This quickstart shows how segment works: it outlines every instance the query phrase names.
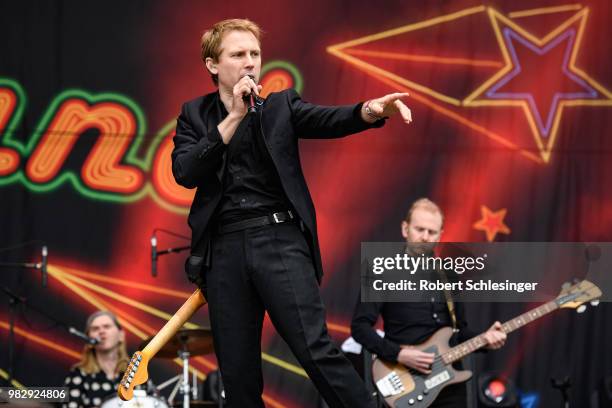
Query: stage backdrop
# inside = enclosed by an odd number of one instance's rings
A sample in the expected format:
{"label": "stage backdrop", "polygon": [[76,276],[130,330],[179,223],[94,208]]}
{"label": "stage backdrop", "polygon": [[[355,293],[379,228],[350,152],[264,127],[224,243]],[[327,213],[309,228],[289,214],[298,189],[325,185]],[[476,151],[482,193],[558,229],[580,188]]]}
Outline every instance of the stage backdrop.
{"label": "stage backdrop", "polygon": [[[215,90],[199,58],[199,39],[204,29],[220,19],[247,16],[265,29],[262,46],[264,63],[262,81],[265,94],[293,87],[308,101],[323,104],[347,104],[392,92],[407,92],[414,120],[410,127],[391,119],[384,128],[333,141],[301,141],[301,159],[316,205],[325,272],[322,288],[331,336],[339,343],[349,336],[349,323],[358,292],[360,242],[401,240],[399,225],[410,202],[425,195],[438,202],[446,212],[445,241],[611,241],[612,218],[612,60],[609,54],[612,15],[609,1],[559,1],[320,1],[104,1],[2,1],[0,12],[0,262],[37,260],[41,241],[49,246],[49,284],[42,289],[38,270],[2,268],[0,284],[28,300],[16,308],[15,379],[27,386],[58,386],[83,345],[64,331],[62,323],[82,327],[87,315],[99,308],[115,311],[124,323],[131,352],[156,331],[194,289],[183,276],[184,253],[161,256],[156,277],[152,277],[149,239],[155,230],[159,249],[188,245],[186,220],[193,193],[176,185],[171,175],[170,156],[174,126],[182,102]],[[476,357],[479,370],[495,370],[513,378],[532,406],[550,407],[560,404],[560,395],[550,387],[550,377],[571,377],[573,405],[583,407],[601,378],[612,371],[612,309],[606,304],[580,315],[563,310],[511,335],[504,350]],[[317,407],[318,393],[267,320],[263,340],[266,405],[273,407]],[[470,325],[477,330],[485,330],[493,320],[510,318],[533,305],[470,305],[468,309]],[[7,376],[8,297],[2,295],[0,313],[0,375]],[[157,384],[180,371],[174,361],[153,361],[151,375]],[[191,359],[201,378],[218,366],[212,354]],[[192,319],[193,325],[208,325],[206,309]]]}

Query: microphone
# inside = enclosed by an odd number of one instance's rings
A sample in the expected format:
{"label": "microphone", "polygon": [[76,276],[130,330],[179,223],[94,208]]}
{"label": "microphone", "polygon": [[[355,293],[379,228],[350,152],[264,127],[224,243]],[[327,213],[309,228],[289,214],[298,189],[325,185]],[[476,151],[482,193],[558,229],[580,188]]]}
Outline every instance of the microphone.
{"label": "microphone", "polygon": [[157,239],[155,234],[153,234],[150,240],[151,246],[151,275],[154,277],[158,276],[157,275],[157,260],[158,256],[157,249]]}
{"label": "microphone", "polygon": [[78,337],[87,343],[91,345],[95,345],[99,343],[99,339],[95,338],[92,338],[88,336],[84,333],[78,330],[73,327],[69,327],[68,330],[69,332],[77,337]]}
{"label": "microphone", "polygon": [[47,258],[48,254],[48,250],[46,245],[44,245],[41,252],[42,256],[41,265],[41,284],[43,288],[47,288],[47,267],[48,263]]}
{"label": "microphone", "polygon": [[[248,112],[251,113],[255,113],[256,111],[255,103],[256,95],[254,91],[251,91],[250,95],[245,96],[244,99],[248,106]],[[250,73],[246,75],[244,75],[250,77],[255,82],[255,78],[254,74]]]}

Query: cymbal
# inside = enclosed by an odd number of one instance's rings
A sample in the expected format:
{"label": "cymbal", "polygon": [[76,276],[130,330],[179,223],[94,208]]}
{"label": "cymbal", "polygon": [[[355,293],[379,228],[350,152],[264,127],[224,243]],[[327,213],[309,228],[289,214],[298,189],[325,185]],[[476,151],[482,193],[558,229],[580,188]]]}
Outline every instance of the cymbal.
{"label": "cymbal", "polygon": [[[179,351],[185,351],[189,352],[190,356],[210,354],[214,351],[212,334],[211,330],[207,328],[201,329],[181,329],[160,349],[156,355],[159,358],[177,358]],[[142,342],[139,349],[142,350],[150,342],[153,337],[151,337]]]}

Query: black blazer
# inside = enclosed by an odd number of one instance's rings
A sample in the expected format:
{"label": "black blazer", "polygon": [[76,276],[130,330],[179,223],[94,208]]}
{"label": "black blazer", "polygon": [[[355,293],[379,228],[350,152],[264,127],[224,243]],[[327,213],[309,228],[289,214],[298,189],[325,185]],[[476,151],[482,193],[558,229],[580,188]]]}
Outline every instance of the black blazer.
{"label": "black blazer", "polygon": [[[360,116],[361,104],[329,107],[313,105],[302,100],[294,89],[290,89],[269,95],[258,112],[260,116],[261,132],[286,194],[304,224],[318,280],[323,276],[317,233],[315,209],[301,167],[298,146],[298,138],[338,138],[374,127],[384,126],[384,119],[368,125]],[[187,188],[197,188],[188,219],[192,232],[192,251],[206,249],[211,235],[210,221],[222,196],[222,180],[225,167],[226,148],[217,129],[219,93],[215,92],[185,103],[177,120],[176,134],[173,139],[175,147],[172,153],[173,174],[178,184]]]}

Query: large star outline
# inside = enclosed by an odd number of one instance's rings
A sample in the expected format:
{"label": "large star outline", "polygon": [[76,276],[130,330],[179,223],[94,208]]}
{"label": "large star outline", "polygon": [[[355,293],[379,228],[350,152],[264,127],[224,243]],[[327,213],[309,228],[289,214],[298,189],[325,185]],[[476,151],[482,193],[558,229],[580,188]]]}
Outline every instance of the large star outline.
{"label": "large star outline", "polygon": [[[569,70],[568,66],[571,52],[575,44],[575,30],[570,28],[552,40],[545,47],[539,47],[525,39],[509,28],[504,28],[504,35],[514,68],[508,74],[503,77],[486,92],[487,97],[493,99],[505,99],[526,100],[534,117],[541,135],[546,138],[550,132],[554,115],[561,99],[596,99],[600,94],[584,80]],[[567,77],[587,91],[583,92],[567,92],[555,91],[546,116],[539,110],[532,92],[498,92],[498,90],[520,74],[523,69],[516,50],[515,42],[524,46],[540,56],[545,55],[565,42],[565,50],[561,69]]]}
{"label": "large star outline", "polygon": [[[584,8],[562,23],[543,37],[537,37],[510,19],[490,7],[488,14],[500,48],[505,65],[463,101],[463,105],[468,107],[491,106],[517,106],[523,109],[531,132],[544,162],[549,162],[559,129],[564,108],[570,106],[612,105],[612,94],[576,65],[576,59],[580,48],[588,14],[588,8]],[[547,109],[541,112],[533,95],[537,89],[509,92],[500,91],[503,87],[523,73],[524,67],[517,53],[517,45],[524,47],[540,57],[544,58],[557,47],[566,46],[560,68],[564,75],[574,86],[578,86],[582,90],[575,92],[564,92],[560,89],[556,89]],[[541,66],[532,67],[530,74],[535,78],[542,74]]]}

